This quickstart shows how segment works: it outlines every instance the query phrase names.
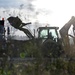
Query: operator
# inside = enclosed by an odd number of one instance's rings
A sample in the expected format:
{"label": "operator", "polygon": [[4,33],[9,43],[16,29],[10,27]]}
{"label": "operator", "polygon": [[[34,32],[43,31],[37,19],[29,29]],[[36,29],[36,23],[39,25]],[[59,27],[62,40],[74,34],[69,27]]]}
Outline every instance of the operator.
{"label": "operator", "polygon": [[53,37],[51,32],[49,32],[48,37],[48,38],[53,40]]}

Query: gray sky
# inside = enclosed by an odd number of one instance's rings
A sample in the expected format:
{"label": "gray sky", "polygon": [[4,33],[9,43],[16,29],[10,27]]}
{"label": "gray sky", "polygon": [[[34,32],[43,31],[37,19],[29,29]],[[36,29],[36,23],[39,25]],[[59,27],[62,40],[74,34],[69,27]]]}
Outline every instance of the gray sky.
{"label": "gray sky", "polygon": [[[24,9],[27,9],[29,11],[28,9],[34,9],[34,7],[36,11],[39,11],[39,13],[37,17],[38,21],[43,23],[47,23],[51,25],[56,26],[62,27],[72,16],[75,16],[75,7],[74,9],[75,5],[75,0],[0,0],[0,7],[5,7],[3,8],[12,7],[20,7],[21,4],[24,4]],[[42,9],[50,11],[50,13],[48,14],[44,14],[44,12],[43,10],[41,14],[40,11],[40,9]],[[33,4],[33,5],[30,4],[34,3]]]}
{"label": "gray sky", "polygon": [[19,5],[20,3],[16,0],[0,0],[0,7],[4,7],[5,8],[10,7],[14,7],[15,5],[15,7]]}
{"label": "gray sky", "polygon": [[[11,16],[13,16],[13,14],[12,14],[13,12],[16,14],[16,13],[19,13],[20,12],[21,14],[25,13],[25,14],[30,11],[33,12],[34,11],[34,6],[32,5],[33,0],[0,0],[0,15],[1,17],[7,17],[7,14],[11,14]],[[2,12],[5,11],[6,13]],[[24,12],[23,10],[25,10]],[[21,12],[23,12],[23,13],[21,13]],[[22,9],[24,9],[22,10]],[[17,10],[19,10],[17,11]],[[22,11],[20,12],[20,11]],[[29,13],[28,13],[29,14]],[[15,15],[14,15],[15,16]],[[17,16],[18,16],[18,15]]]}
{"label": "gray sky", "polygon": [[[66,21],[67,23],[69,19],[73,16],[75,16],[75,7],[74,9],[75,5],[75,0],[0,0],[0,7],[9,8],[10,7],[15,8],[20,8],[20,5],[23,4],[24,4],[23,8],[25,9],[23,10],[27,10],[22,12],[24,12],[24,14],[26,14],[26,11],[28,11],[27,14],[32,15],[33,12],[33,20],[32,18],[31,21],[32,23],[32,19],[34,23],[36,21],[40,23],[45,23],[44,27],[45,26],[48,24],[50,24],[50,26],[57,26],[61,28],[64,24],[65,26]],[[2,17],[6,16],[6,14],[4,15],[3,13],[3,16],[1,15],[3,12],[2,13],[0,12],[0,14]],[[37,17],[35,21],[34,19],[36,15],[37,15]],[[0,9],[0,11],[3,10],[6,10],[4,9]],[[10,9],[10,14],[12,12]],[[30,9],[32,13],[29,12]],[[14,10],[18,11],[16,9]],[[37,14],[35,14],[36,11]],[[27,17],[26,16],[26,15],[23,16]],[[31,10],[34,9],[36,10]],[[42,10],[44,11],[41,11]],[[46,10],[48,11],[45,11]],[[29,18],[30,20],[30,17]]]}
{"label": "gray sky", "polygon": [[33,0],[0,0],[0,7],[8,8],[9,7],[15,7],[13,8],[18,7],[22,4],[26,5],[25,6],[29,5],[32,1]]}

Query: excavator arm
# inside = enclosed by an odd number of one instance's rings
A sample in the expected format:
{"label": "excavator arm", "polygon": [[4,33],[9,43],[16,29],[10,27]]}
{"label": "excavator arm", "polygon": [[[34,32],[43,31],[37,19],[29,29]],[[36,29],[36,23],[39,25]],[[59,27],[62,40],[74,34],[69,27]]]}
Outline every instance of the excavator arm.
{"label": "excavator arm", "polygon": [[70,28],[72,24],[74,28],[73,27],[73,31],[75,28],[75,17],[73,15],[72,17],[60,30],[60,35],[63,37],[67,35],[68,35],[68,31]]}
{"label": "excavator arm", "polygon": [[[74,47],[71,46],[69,40],[70,42],[69,36],[73,38],[73,43],[75,39],[74,36],[68,34],[69,28],[70,30],[71,25],[73,25],[73,33],[75,29],[75,17],[73,15],[72,18],[59,30],[61,31],[59,31],[61,36],[63,48],[66,52],[66,53],[71,55],[72,51],[75,50]],[[74,45],[75,47],[75,42]],[[72,48],[73,48],[73,49],[72,50]]]}

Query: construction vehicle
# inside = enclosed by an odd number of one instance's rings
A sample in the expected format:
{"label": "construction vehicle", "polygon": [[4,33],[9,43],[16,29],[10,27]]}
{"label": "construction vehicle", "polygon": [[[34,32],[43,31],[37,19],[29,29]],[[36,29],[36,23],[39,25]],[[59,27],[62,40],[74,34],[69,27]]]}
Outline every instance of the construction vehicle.
{"label": "construction vehicle", "polygon": [[[45,57],[56,58],[58,59],[62,54],[70,57],[75,57],[75,50],[74,52],[75,48],[75,37],[68,33],[71,26],[73,26],[73,33],[75,36],[74,31],[75,33],[75,17],[73,16],[60,30],[58,34],[58,31],[59,27],[40,27],[36,30],[38,30],[38,38],[35,38],[28,29],[23,28],[23,26],[30,24],[31,23],[22,23],[22,21],[17,17],[9,17],[8,20],[9,22],[13,27],[22,31],[29,37],[29,40],[23,40],[25,41],[17,40],[10,39],[6,40],[4,39],[4,43],[3,40],[1,40],[0,41],[0,45],[1,43],[0,48],[0,55],[2,54],[2,57],[1,55],[0,58],[0,68],[2,65],[2,72],[3,74],[3,70],[6,69],[5,67],[8,56],[10,56],[10,58],[17,57],[18,53],[19,55],[18,50],[22,51],[23,50],[21,49],[26,50],[26,47],[24,47],[28,44],[28,48],[31,46],[29,45],[33,46],[30,48],[31,52],[32,51],[34,50],[31,50],[32,49],[34,48],[31,48],[35,46],[35,44],[37,44],[37,48],[42,51],[42,55],[41,56]],[[31,61],[36,60],[34,59],[35,57],[34,55],[32,59],[33,60],[29,59],[25,60],[27,63],[27,60],[32,60]],[[46,58],[45,61],[50,63],[49,61],[51,61],[49,58],[48,62]],[[71,44],[70,42],[70,39],[73,40]],[[15,56],[11,55],[14,53]],[[29,42],[31,42],[31,44],[28,43]],[[13,58],[13,60],[11,62],[15,60]],[[11,63],[10,64],[10,66],[12,66]],[[54,65],[57,63],[53,63]],[[5,38],[3,37],[2,37],[2,39]],[[10,33],[7,34],[10,35]],[[60,37],[59,35],[60,32]],[[1,57],[3,58],[2,60]],[[3,32],[2,35],[3,36]],[[10,61],[10,59],[8,60]],[[24,60],[22,61],[24,62]],[[23,47],[25,48],[22,48]],[[14,52],[11,52],[12,51]],[[2,43],[1,42],[2,41]]]}
{"label": "construction vehicle", "polygon": [[[71,35],[68,34],[69,28],[70,30],[71,25],[73,25],[73,33],[75,30],[75,17],[73,16],[60,30],[58,34],[58,31],[59,27],[39,27],[38,30],[38,38],[36,39],[36,43],[37,43],[39,39],[39,44],[42,45],[41,47],[44,53],[44,56],[48,56],[52,55],[54,57],[59,57],[60,56],[62,52],[66,52],[64,53],[68,56],[72,56],[70,57],[75,56],[75,50],[74,52],[75,48],[75,37]],[[19,21],[21,20],[17,17],[9,17],[8,20],[11,25],[16,28],[24,32],[29,38],[29,39],[33,38],[31,39],[35,39],[33,35],[28,31],[28,29],[21,28],[25,25],[28,25],[21,22],[23,21]],[[71,45],[70,40],[70,39],[74,41],[73,42]],[[59,35],[60,32],[60,37]],[[13,19],[14,18],[16,19]]]}
{"label": "construction vehicle", "polygon": [[[62,47],[61,49],[61,44],[58,43],[60,43],[59,38],[60,40],[58,33],[58,31],[59,27],[40,27],[36,30],[38,30],[38,38],[35,38],[35,36],[31,34],[31,32],[27,29],[22,27],[29,24],[27,23],[22,23],[22,21],[17,17],[9,17],[8,20],[9,22],[13,27],[22,31],[29,37],[29,40],[27,40],[23,41],[26,43],[26,41],[29,41],[27,42],[31,41],[32,41],[32,42],[37,44],[38,48],[41,48],[42,51],[44,56],[47,57],[51,56],[56,57],[60,56],[60,55],[62,51],[61,52]],[[35,34],[35,33],[34,32],[34,34]],[[22,44],[21,43],[21,45],[22,45]]]}

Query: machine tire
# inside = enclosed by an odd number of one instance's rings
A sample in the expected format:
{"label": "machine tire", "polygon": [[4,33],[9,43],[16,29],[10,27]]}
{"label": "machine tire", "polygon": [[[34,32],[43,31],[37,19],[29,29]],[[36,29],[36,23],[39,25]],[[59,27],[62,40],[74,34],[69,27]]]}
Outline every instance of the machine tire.
{"label": "machine tire", "polygon": [[58,43],[53,40],[49,40],[51,39],[47,40],[44,42],[43,41],[42,48],[42,53],[44,57],[50,57],[55,58],[59,57],[61,53],[61,49]]}

